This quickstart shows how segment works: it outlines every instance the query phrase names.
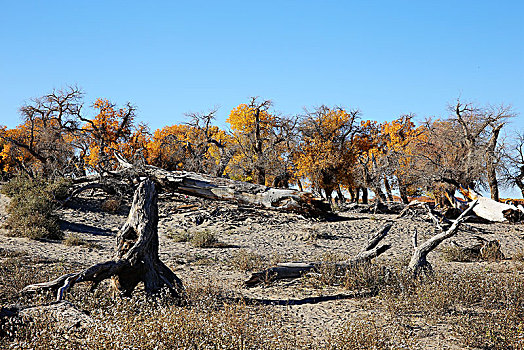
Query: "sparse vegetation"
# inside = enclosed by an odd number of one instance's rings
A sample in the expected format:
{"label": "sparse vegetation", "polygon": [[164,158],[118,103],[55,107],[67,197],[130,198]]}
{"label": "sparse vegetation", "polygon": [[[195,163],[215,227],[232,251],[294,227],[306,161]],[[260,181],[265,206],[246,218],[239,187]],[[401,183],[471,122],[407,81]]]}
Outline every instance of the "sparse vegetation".
{"label": "sparse vegetation", "polygon": [[176,242],[189,242],[193,247],[200,248],[213,248],[226,247],[227,245],[219,241],[216,236],[215,233],[209,230],[202,230],[191,232],[187,230],[172,230],[167,232],[168,237]]}
{"label": "sparse vegetation", "polygon": [[240,249],[233,253],[232,257],[229,259],[228,263],[233,267],[243,271],[251,271],[255,269],[259,269],[263,268],[264,261],[266,261],[262,255],[253,252],[246,249]]}
{"label": "sparse vegetation", "polygon": [[520,262],[524,262],[524,249],[520,249],[514,254],[513,259],[514,260],[516,260]]}
{"label": "sparse vegetation", "polygon": [[56,206],[55,199],[64,195],[66,183],[62,180],[52,181],[46,181],[40,178],[32,179],[28,177],[20,176],[14,178],[8,183],[2,187],[2,192],[11,198],[10,204],[7,208],[9,215],[7,222],[10,235],[35,239],[62,239],[63,235],[58,223],[58,217],[53,213]]}
{"label": "sparse vegetation", "polygon": [[[417,331],[414,322],[422,322],[430,327],[449,324],[453,336],[457,338],[457,346],[490,349],[521,349],[524,341],[524,283],[517,274],[504,275],[484,273],[438,274],[423,283],[404,276],[400,266],[390,271],[388,279],[384,280],[384,266],[372,264],[344,277],[346,288],[360,291],[380,286],[371,304],[363,304],[362,315],[357,315],[341,327],[325,332],[322,337],[302,337],[293,332],[270,306],[259,306],[238,302],[230,292],[207,281],[196,281],[187,285],[188,304],[184,307],[172,306],[168,298],[155,301],[146,299],[140,292],[129,299],[113,299],[102,289],[92,294],[72,292],[71,299],[90,313],[95,322],[92,327],[64,330],[51,318],[40,318],[28,323],[16,323],[3,318],[0,332],[4,332],[0,340],[0,346],[27,349],[69,348],[78,349],[178,348],[182,349],[197,348],[248,349],[284,349],[307,348],[330,349],[377,349],[392,348],[418,349],[424,341],[424,334]],[[2,302],[13,302],[18,299],[17,290],[34,279],[47,278],[51,272],[32,268],[33,262],[21,254],[5,252],[0,257],[3,262],[1,266]],[[380,318],[371,315],[366,309],[383,310]],[[52,274],[65,268],[59,264],[54,264]]]}
{"label": "sparse vegetation", "polygon": [[215,247],[219,244],[218,240],[213,232],[209,230],[200,230],[202,231],[197,231],[191,234],[190,242],[192,246],[199,248],[208,248]]}
{"label": "sparse vegetation", "polygon": [[171,230],[167,232],[167,236],[175,242],[188,242],[191,238],[191,234],[186,230]]}
{"label": "sparse vegetation", "polygon": [[79,246],[87,244],[87,242],[79,235],[75,233],[70,233],[65,236],[63,243],[64,244],[68,246]]}
{"label": "sparse vegetation", "polygon": [[118,211],[121,205],[121,200],[116,198],[111,198],[103,201],[101,205],[101,210],[105,211],[106,212],[113,213]]}
{"label": "sparse vegetation", "polygon": [[460,247],[450,245],[442,248],[442,253],[445,260],[449,262],[470,262],[477,261],[479,257],[477,257]]}

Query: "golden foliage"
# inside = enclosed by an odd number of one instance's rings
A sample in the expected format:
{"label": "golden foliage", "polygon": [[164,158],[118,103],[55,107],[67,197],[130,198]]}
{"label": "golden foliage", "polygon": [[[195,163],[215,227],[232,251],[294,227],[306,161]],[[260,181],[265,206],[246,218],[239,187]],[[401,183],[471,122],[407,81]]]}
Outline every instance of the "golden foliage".
{"label": "golden foliage", "polygon": [[133,157],[139,149],[144,149],[149,137],[147,127],[141,124],[136,128],[134,128],[134,109],[129,105],[124,108],[117,108],[109,100],[98,98],[94,104],[94,108],[98,110],[98,114],[92,119],[87,122],[82,129],[88,140],[88,149],[84,156],[85,163],[91,168],[97,171],[104,171],[113,169],[115,167],[114,152],[119,152],[129,158]]}
{"label": "golden foliage", "polygon": [[294,157],[299,176],[308,178],[313,187],[323,189],[330,193],[347,175],[347,168],[355,162],[355,150],[352,142],[355,131],[355,120],[359,113],[358,111],[348,112],[344,109],[321,106],[304,120],[301,127],[302,137],[299,150]]}

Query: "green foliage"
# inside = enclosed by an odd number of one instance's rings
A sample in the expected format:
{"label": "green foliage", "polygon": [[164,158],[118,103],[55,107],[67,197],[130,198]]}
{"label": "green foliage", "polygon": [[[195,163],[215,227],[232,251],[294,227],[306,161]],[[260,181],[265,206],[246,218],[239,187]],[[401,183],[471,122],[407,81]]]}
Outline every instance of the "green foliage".
{"label": "green foliage", "polygon": [[46,183],[45,187],[45,191],[51,195],[53,199],[59,201],[67,199],[69,196],[72,183],[70,179],[62,178],[58,178],[53,180]]}
{"label": "green foliage", "polygon": [[10,229],[9,234],[19,237],[26,237],[32,239],[63,239],[63,234],[59,227],[58,218],[54,213],[56,202],[59,198],[65,198],[67,195],[68,182],[64,180],[46,181],[39,178],[33,179],[26,177],[20,176],[14,178],[8,183],[2,187],[2,192],[11,198],[10,204],[7,208],[9,215],[7,225]]}

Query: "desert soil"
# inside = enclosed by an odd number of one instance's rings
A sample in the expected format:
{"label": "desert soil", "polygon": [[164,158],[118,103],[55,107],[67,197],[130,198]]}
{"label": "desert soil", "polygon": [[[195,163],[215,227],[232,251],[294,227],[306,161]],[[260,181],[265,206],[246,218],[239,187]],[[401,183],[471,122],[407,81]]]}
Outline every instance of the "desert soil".
{"label": "desert soil", "polygon": [[[383,306],[374,298],[350,298],[329,300],[317,303],[300,303],[303,298],[340,295],[348,292],[336,287],[315,288],[300,280],[279,282],[247,289],[242,283],[251,275],[230,265],[231,258],[241,250],[259,254],[269,261],[317,261],[327,254],[347,257],[358,253],[373,232],[390,220],[395,224],[383,243],[391,244],[392,248],[378,259],[388,262],[406,261],[412,253],[411,238],[415,229],[419,234],[419,240],[423,241],[435,233],[434,227],[428,222],[416,217],[398,218],[394,215],[341,212],[339,221],[321,221],[305,218],[300,215],[248,208],[228,203],[209,201],[181,195],[161,195],[159,202],[159,231],[161,259],[186,283],[214,283],[236,295],[276,302],[271,308],[281,314],[287,325],[296,329],[299,336],[321,336],[350,320],[365,314],[376,314],[378,319],[383,317]],[[95,194],[75,200],[71,207],[58,210],[66,234],[76,234],[91,244],[84,246],[66,246],[60,242],[31,240],[5,236],[6,230],[0,231],[0,248],[25,252],[34,257],[70,263],[80,267],[86,267],[112,258],[115,242],[115,235],[126,219],[130,203],[124,203],[116,214],[99,210],[103,196]],[[462,231],[452,240],[465,245],[475,243],[475,235],[500,241],[504,255],[509,258],[524,249],[524,226],[507,224],[468,224],[474,231]],[[413,315],[413,323],[421,322],[416,330],[428,348],[455,349],[462,347],[449,336],[449,325],[437,325],[427,324]],[[480,269],[498,271],[515,271],[512,267],[513,261],[508,259],[498,262],[452,263],[444,261],[440,248],[427,257],[435,269]],[[194,232],[211,230],[226,247],[214,248],[195,248],[188,242],[175,242],[170,236],[179,232]],[[0,221],[4,221],[7,198],[0,196]],[[288,301],[295,305],[283,305]]]}

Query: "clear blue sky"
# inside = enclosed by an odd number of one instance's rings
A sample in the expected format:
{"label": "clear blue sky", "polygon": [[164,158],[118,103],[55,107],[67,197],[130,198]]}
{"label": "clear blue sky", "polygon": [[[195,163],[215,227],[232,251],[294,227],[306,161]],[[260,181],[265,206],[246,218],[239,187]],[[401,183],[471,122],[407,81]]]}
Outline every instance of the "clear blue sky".
{"label": "clear blue sky", "polygon": [[220,106],[218,124],[222,124],[232,108],[252,96],[260,96],[274,101],[275,109],[285,114],[301,113],[302,108],[324,104],[360,108],[365,119],[390,120],[404,113],[414,113],[420,118],[446,115],[446,105],[459,97],[482,104],[512,104],[521,115],[515,126],[524,129],[524,51],[524,1],[512,1],[212,1],[20,1],[2,1],[0,15],[0,123],[12,127],[19,123],[18,107],[26,100],[45,94],[55,88],[76,84],[84,90],[89,104],[99,96],[120,104],[130,101],[137,106],[139,119],[148,122],[152,129],[184,121],[184,112],[207,110],[214,106]]}
{"label": "clear blue sky", "polygon": [[18,107],[26,100],[74,83],[86,91],[86,101],[89,105],[98,97],[108,98],[119,104],[129,101],[138,107],[138,119],[148,122],[152,129],[184,121],[183,113],[220,106],[218,124],[222,126],[230,110],[253,95],[274,100],[276,110],[286,114],[300,114],[303,108],[324,104],[360,108],[365,119],[391,120],[405,113],[414,113],[420,118],[447,115],[446,106],[458,97],[481,104],[511,104],[520,115],[508,130],[524,129],[524,1],[306,1],[66,1],[0,1],[0,123],[12,127],[19,123]]}
{"label": "clear blue sky", "polygon": [[139,119],[148,122],[152,129],[184,121],[184,112],[206,110],[214,106],[220,106],[218,124],[222,124],[232,108],[252,96],[260,96],[274,101],[275,109],[285,114],[301,113],[302,108],[323,104],[360,108],[365,119],[390,120],[404,113],[414,113],[420,118],[446,115],[446,105],[459,97],[482,104],[512,104],[521,115],[514,123],[516,128],[524,128],[524,1],[514,1],[192,1],[20,1],[2,1],[0,16],[0,123],[13,127],[19,122],[18,108],[25,100],[45,94],[55,88],[76,84],[86,92],[86,101],[90,104],[98,97],[108,98],[119,104],[129,101],[137,106]]}

